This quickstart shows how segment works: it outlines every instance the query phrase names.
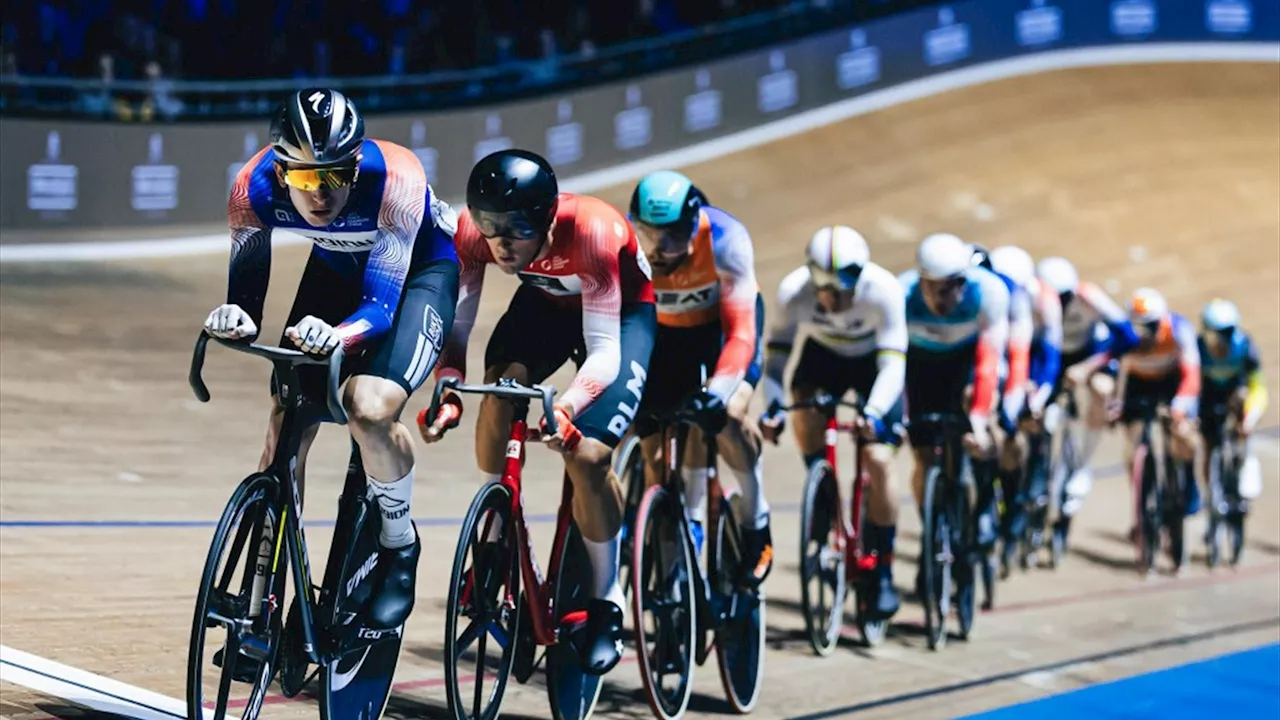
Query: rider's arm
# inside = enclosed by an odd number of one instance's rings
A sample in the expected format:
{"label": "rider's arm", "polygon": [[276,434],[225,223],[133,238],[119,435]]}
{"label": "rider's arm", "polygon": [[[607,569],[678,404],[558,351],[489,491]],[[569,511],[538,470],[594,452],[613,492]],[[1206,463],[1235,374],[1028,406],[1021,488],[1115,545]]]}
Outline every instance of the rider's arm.
{"label": "rider's arm", "polygon": [[1011,309],[1007,352],[1009,371],[1004,390],[1002,401],[1004,416],[1012,422],[1021,410],[1026,394],[1026,386],[1029,375],[1030,355],[1030,347],[1034,334],[1034,324],[1032,300],[1028,292],[1022,288],[1015,288],[1010,292],[1009,299]]}
{"label": "rider's arm", "polygon": [[1138,345],[1139,339],[1135,330],[1129,321],[1126,313],[1102,288],[1092,283],[1083,283],[1078,287],[1077,298],[1095,311],[1110,331],[1110,338],[1107,350],[1109,357],[1118,358]]}
{"label": "rider's arm", "polygon": [[1040,351],[1041,362],[1037,366],[1035,376],[1030,378],[1037,386],[1036,392],[1029,400],[1029,407],[1036,412],[1040,412],[1047,405],[1055,383],[1061,369],[1061,349],[1063,341],[1063,324],[1061,303],[1056,293],[1045,283],[1040,283],[1037,299],[1037,307],[1041,322]]}
{"label": "rider's arm", "polygon": [[1243,426],[1246,431],[1251,431],[1257,424],[1266,408],[1268,400],[1268,395],[1257,346],[1249,338],[1244,368],[1246,375],[1246,394],[1243,404]]}
{"label": "rider's arm", "polygon": [[811,307],[813,302],[812,293],[808,292],[810,277],[808,267],[800,267],[788,274],[779,284],[776,305],[778,309],[777,317],[767,334],[762,385],[766,409],[784,402],[784,390],[783,383],[786,367],[793,349],[806,308]]}
{"label": "rider's arm", "polygon": [[1197,414],[1201,380],[1200,360],[1198,339],[1192,324],[1181,316],[1175,315],[1172,319],[1174,337],[1180,352],[1179,362],[1180,382],[1171,405],[1171,409],[1188,417],[1193,417]]}
{"label": "rider's arm", "polygon": [[557,402],[557,407],[565,409],[571,419],[580,414],[617,379],[621,364],[621,311],[622,299],[619,252],[630,226],[619,218],[617,223],[580,209],[575,218],[574,260],[582,285],[583,329],[586,356],[573,380]]}
{"label": "rider's arm", "polygon": [[435,372],[437,380],[453,377],[461,380],[465,378],[467,345],[477,316],[486,265],[491,261],[491,251],[466,212],[458,215],[454,240],[460,268],[459,290],[453,323],[444,344]]}
{"label": "rider's arm", "polygon": [[261,328],[265,299],[269,283],[271,263],[271,229],[262,222],[254,210],[250,200],[249,185],[261,153],[239,171],[228,202],[228,219],[232,242],[228,274],[227,303],[237,305],[252,318],[257,327]]}
{"label": "rider's arm", "polygon": [[904,389],[906,364],[905,355],[908,339],[906,316],[905,290],[887,270],[883,274],[874,272],[879,266],[868,266],[864,271],[864,289],[867,299],[878,306],[881,318],[876,336],[877,358],[877,373],[864,407],[864,412],[870,416],[882,418],[890,411],[898,400]]}
{"label": "rider's arm", "polygon": [[[370,253],[363,277],[361,301],[354,312],[336,327],[346,348],[350,348],[382,336],[391,329],[400,300],[411,259],[416,238],[423,223],[430,191],[421,163],[410,151],[393,145],[380,144],[387,170],[374,245]],[[434,217],[429,217],[428,222],[436,222]]]}
{"label": "rider's arm", "polygon": [[720,284],[720,317],[725,340],[707,389],[725,401],[744,377],[754,357],[757,340],[756,319],[756,302],[758,286],[754,270],[754,254],[750,237],[740,224],[722,228],[713,227],[713,248]]}
{"label": "rider's arm", "polygon": [[998,381],[999,361],[1006,348],[1009,328],[1009,293],[1004,283],[991,273],[978,273],[982,293],[979,320],[979,332],[976,345],[973,391],[970,409],[971,422],[975,425],[985,424],[991,412]]}

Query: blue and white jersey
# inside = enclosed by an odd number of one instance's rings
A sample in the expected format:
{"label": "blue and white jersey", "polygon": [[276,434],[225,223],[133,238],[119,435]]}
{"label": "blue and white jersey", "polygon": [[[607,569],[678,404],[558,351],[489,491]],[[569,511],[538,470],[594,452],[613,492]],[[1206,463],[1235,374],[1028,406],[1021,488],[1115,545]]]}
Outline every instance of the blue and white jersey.
{"label": "blue and white jersey", "polygon": [[928,308],[919,285],[918,270],[912,269],[900,274],[898,279],[906,294],[906,316],[909,349],[942,354],[972,349],[985,334],[992,342],[994,350],[1002,354],[1007,343],[1009,319],[1010,293],[1005,283],[993,273],[981,268],[971,268],[968,272],[961,299],[947,316],[937,316]]}

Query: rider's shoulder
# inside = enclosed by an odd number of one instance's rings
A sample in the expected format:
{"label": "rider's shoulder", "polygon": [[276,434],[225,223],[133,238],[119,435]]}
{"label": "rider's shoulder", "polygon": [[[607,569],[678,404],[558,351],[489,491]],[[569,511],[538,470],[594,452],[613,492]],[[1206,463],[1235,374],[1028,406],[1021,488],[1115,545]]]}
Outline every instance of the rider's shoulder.
{"label": "rider's shoulder", "polygon": [[1008,299],[1011,294],[1010,285],[1003,277],[982,267],[974,267],[969,270],[968,277],[970,284],[977,287],[982,296],[993,300]]}
{"label": "rider's shoulder", "polygon": [[812,289],[812,284],[810,271],[807,265],[802,265],[789,272],[780,282],[778,288],[778,301],[780,305],[786,305]]}
{"label": "rider's shoulder", "polygon": [[418,156],[406,147],[390,141],[375,139],[367,139],[364,144],[361,161],[361,171],[384,172],[389,179],[393,180],[423,183],[427,182],[425,171]]}
{"label": "rider's shoulder", "polygon": [[914,290],[918,283],[919,279],[919,272],[915,267],[902,272],[897,275],[897,281],[904,291],[908,295]]}
{"label": "rider's shoulder", "polygon": [[860,294],[881,302],[894,300],[901,301],[905,299],[906,289],[897,276],[884,267],[872,262],[868,262],[861,271],[858,284]]}
{"label": "rider's shoulder", "polygon": [[723,241],[741,241],[750,242],[750,236],[744,223],[724,209],[715,206],[705,205],[702,209],[709,223],[713,241],[718,242]]}

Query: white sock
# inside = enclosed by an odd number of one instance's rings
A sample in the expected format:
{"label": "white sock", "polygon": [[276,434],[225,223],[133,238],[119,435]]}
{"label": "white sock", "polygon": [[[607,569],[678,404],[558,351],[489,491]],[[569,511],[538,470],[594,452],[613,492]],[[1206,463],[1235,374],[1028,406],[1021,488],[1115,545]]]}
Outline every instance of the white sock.
{"label": "white sock", "polygon": [[1090,465],[1092,457],[1101,441],[1102,431],[1096,428],[1085,427],[1082,442],[1078,465],[1082,469],[1087,469]]}
{"label": "white sock", "polygon": [[706,513],[706,499],[709,470],[703,466],[695,469],[685,471],[685,499],[690,519],[698,522],[705,523]]}
{"label": "white sock", "polygon": [[768,521],[770,507],[764,496],[763,487],[762,457],[758,457],[752,469],[745,472],[734,469],[733,472],[738,481],[743,496],[743,510],[746,515],[744,521],[752,530],[760,530],[764,528]]}
{"label": "white sock", "polygon": [[593,599],[607,599],[622,608],[625,604],[625,597],[618,581],[619,556],[621,544],[621,533],[617,532],[610,540],[601,543],[582,538],[590,561],[594,577]]}
{"label": "white sock", "polygon": [[401,479],[388,483],[381,482],[370,476],[368,482],[376,497],[382,517],[380,544],[387,549],[398,549],[409,546],[415,541],[416,537],[411,521],[411,500],[414,476],[414,469],[411,467],[407,474]]}
{"label": "white sock", "polygon": [[[503,520],[501,515],[493,514],[491,521],[485,520],[490,523],[489,528],[484,539],[485,542],[495,542],[500,539],[500,535],[503,525]],[[497,482],[501,480],[501,474],[488,473],[480,472],[482,485],[491,482]]]}

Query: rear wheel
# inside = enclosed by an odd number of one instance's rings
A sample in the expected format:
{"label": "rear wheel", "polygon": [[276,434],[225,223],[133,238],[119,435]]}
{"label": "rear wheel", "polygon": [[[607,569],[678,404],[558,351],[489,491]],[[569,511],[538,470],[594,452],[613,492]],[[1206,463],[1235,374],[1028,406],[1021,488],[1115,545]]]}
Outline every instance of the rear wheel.
{"label": "rear wheel", "polygon": [[745,582],[741,536],[733,505],[722,498],[711,563],[713,604],[720,606],[721,621],[715,632],[714,640],[721,681],[728,701],[735,711],[741,714],[749,713],[756,706],[761,688],[765,653],[765,599],[762,587],[752,588]]}
{"label": "rear wheel", "polygon": [[478,492],[463,522],[455,552],[448,595],[445,634],[445,681],[448,706],[455,720],[492,720],[498,716],[515,655],[521,615],[515,532],[510,516],[511,494],[503,485],[492,481]]}
{"label": "rear wheel", "polygon": [[1230,544],[1228,526],[1224,511],[1226,507],[1226,497],[1223,486],[1224,469],[1223,464],[1223,453],[1220,446],[1215,446],[1210,452],[1208,467],[1209,472],[1208,483],[1209,497],[1206,534],[1206,563],[1211,568],[1217,567],[1221,561],[1221,553],[1224,546]]}
{"label": "rear wheel", "polygon": [[800,572],[803,612],[807,637],[814,652],[820,656],[829,656],[837,645],[841,631],[847,587],[846,555],[840,538],[844,530],[839,525],[838,505],[840,501],[834,470],[826,461],[819,461],[810,468],[806,482],[801,510],[801,543]]}
{"label": "rear wheel", "polygon": [[[274,672],[282,626],[285,562],[271,568],[275,541],[283,541],[276,501],[279,485],[273,475],[253,474],[239,485],[226,505],[210,545],[198,592],[191,633],[187,671],[187,716],[189,720],[224,719],[231,705],[243,706],[236,714],[244,720],[257,718]],[[243,683],[250,686],[245,700],[231,700],[232,691]],[[224,629],[221,651],[206,652],[217,640],[217,628]],[[205,683],[215,688],[211,707],[206,707]],[[265,575],[254,590],[257,566],[262,565]],[[212,644],[207,636],[212,629],[216,633]],[[268,618],[262,618],[263,609],[268,609]]]}
{"label": "rear wheel", "polygon": [[585,623],[593,581],[590,560],[576,526],[571,522],[566,533],[564,550],[555,587],[554,606],[555,617],[560,630],[560,641],[546,650],[547,691],[554,720],[585,720],[591,716],[601,690],[603,678],[585,673],[569,638],[571,629]]}
{"label": "rear wheel", "polygon": [[681,522],[682,507],[664,486],[653,486],[644,493],[636,514],[631,597],[636,649],[643,683],[649,704],[656,717],[667,720],[683,715],[691,698],[696,649],[696,619],[697,613],[692,553],[688,536]]}
{"label": "rear wheel", "polygon": [[624,592],[629,594],[632,590],[631,573],[631,563],[633,556],[633,540],[635,519],[638,508],[645,491],[644,464],[639,438],[633,435],[627,438],[614,456],[613,469],[624,491],[624,500],[622,534],[622,540],[619,563],[620,582]]}
{"label": "rear wheel", "polygon": [[930,650],[938,650],[946,644],[946,620],[950,610],[951,586],[950,530],[938,496],[943,478],[941,468],[935,466],[928,470],[924,483],[920,563],[922,587],[918,588],[921,602],[924,607],[926,637]]}

